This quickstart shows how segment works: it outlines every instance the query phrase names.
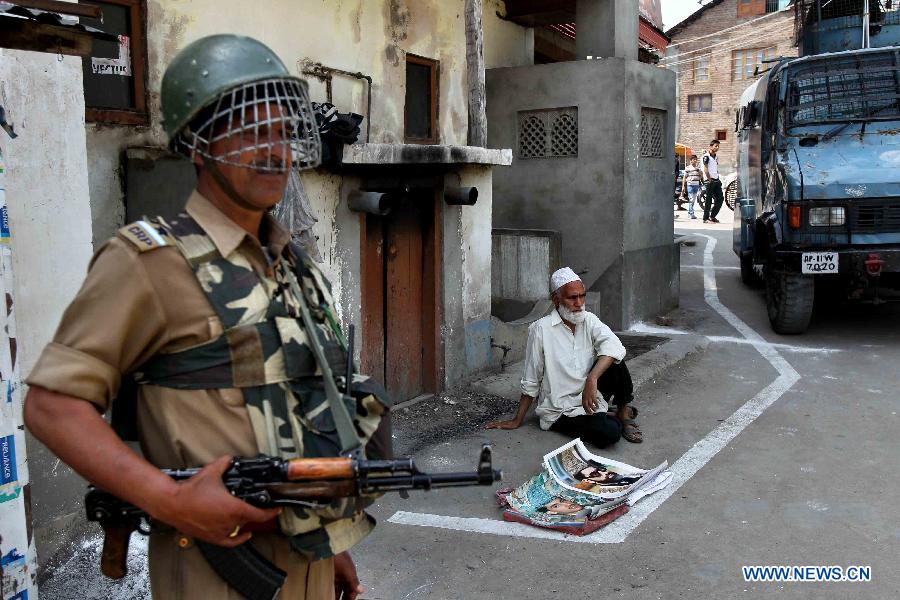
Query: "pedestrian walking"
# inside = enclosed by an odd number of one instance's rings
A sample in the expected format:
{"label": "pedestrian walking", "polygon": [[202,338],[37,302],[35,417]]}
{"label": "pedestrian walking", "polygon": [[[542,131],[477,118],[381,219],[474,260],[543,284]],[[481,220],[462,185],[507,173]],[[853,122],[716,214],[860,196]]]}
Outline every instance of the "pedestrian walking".
{"label": "pedestrian walking", "polygon": [[716,155],[720,145],[719,141],[714,139],[710,143],[708,149],[704,154],[702,158],[702,167],[706,191],[706,205],[704,209],[704,213],[703,222],[720,223],[716,217],[719,212],[724,201],[724,197],[719,173]]}
{"label": "pedestrian walking", "polygon": [[695,202],[700,192],[702,180],[702,176],[701,171],[698,165],[699,161],[697,155],[691,155],[689,162],[685,169],[682,182],[682,189],[679,198],[684,199],[686,195],[688,199],[688,212],[690,219],[696,219],[695,212]]}

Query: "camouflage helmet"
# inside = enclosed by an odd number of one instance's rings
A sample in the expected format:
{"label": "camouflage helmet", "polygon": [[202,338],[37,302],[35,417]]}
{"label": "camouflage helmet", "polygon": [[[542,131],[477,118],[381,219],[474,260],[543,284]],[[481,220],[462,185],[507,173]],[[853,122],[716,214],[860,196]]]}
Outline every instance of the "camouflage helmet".
{"label": "camouflage helmet", "polygon": [[[280,143],[289,144],[294,165],[300,168],[316,167],[320,162],[321,146],[315,119],[308,95],[306,82],[292,75],[274,52],[264,44],[250,37],[228,34],[218,34],[199,39],[188,45],[172,60],[163,77],[161,89],[161,104],[164,128],[172,148],[191,157],[195,154],[223,163],[240,165],[236,153],[213,156],[210,151],[211,142],[255,128],[258,133],[259,125],[280,121],[287,135],[285,140],[272,140],[271,130],[256,138],[256,147],[272,147]],[[282,106],[281,114],[274,115],[267,107],[273,103]],[[226,131],[213,132],[214,125],[228,124]],[[234,115],[240,115],[239,124],[231,125]],[[279,165],[270,165],[272,171],[283,170]]]}

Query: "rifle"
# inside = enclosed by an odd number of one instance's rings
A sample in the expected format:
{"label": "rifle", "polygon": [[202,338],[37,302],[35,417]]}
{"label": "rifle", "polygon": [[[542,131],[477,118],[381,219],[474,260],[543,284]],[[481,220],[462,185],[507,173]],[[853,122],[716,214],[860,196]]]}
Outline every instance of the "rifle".
{"label": "rifle", "polygon": [[[426,473],[420,471],[411,458],[380,460],[360,460],[352,457],[283,459],[264,455],[235,459],[222,477],[227,490],[236,497],[258,507],[294,506],[315,507],[315,502],[387,492],[478,485],[490,485],[502,478],[501,471],[493,469],[491,447],[483,444],[476,472]],[[118,580],[126,575],[128,546],[131,532],[149,535],[150,518],[142,509],[90,485],[85,500],[87,520],[99,522],[105,533],[101,562],[102,574]],[[259,554],[249,543],[232,549],[196,541],[198,547],[214,571],[233,588],[249,599],[272,599],[278,594],[286,574]],[[185,480],[197,474],[200,468],[162,471],[176,480]]]}

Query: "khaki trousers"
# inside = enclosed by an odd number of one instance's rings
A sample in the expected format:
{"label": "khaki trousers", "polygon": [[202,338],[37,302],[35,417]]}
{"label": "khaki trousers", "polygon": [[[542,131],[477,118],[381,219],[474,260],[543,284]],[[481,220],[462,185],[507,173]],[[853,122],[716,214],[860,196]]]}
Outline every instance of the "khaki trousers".
{"label": "khaki trousers", "polygon": [[[149,565],[152,599],[157,600],[196,600],[200,599],[233,600],[243,600],[241,596],[228,586],[209,566],[193,542],[186,548],[179,547],[178,541],[182,536],[173,530],[151,533],[149,544]],[[296,551],[292,551],[287,537],[276,534],[255,534],[250,542],[265,557],[287,573],[287,578],[278,598],[282,600],[334,600],[334,562],[331,558],[310,563]]]}

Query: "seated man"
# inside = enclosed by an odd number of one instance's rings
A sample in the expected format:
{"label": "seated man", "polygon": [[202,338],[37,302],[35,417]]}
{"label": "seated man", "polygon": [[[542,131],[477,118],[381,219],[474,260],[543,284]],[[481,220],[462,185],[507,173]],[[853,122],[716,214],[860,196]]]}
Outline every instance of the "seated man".
{"label": "seated man", "polygon": [[[534,399],[540,392],[540,400],[536,409],[542,430],[550,429],[601,447],[613,444],[622,437],[633,443],[642,443],[642,433],[633,419],[638,412],[627,404],[634,398],[632,380],[623,359],[627,351],[614,333],[595,315],[584,310],[585,286],[572,269],[566,267],[555,271],[551,277],[551,298],[557,310],[530,325],[520,403],[516,416],[512,420],[489,423],[486,428],[513,429],[520,427]],[[615,412],[607,413],[611,397],[616,407]]]}

